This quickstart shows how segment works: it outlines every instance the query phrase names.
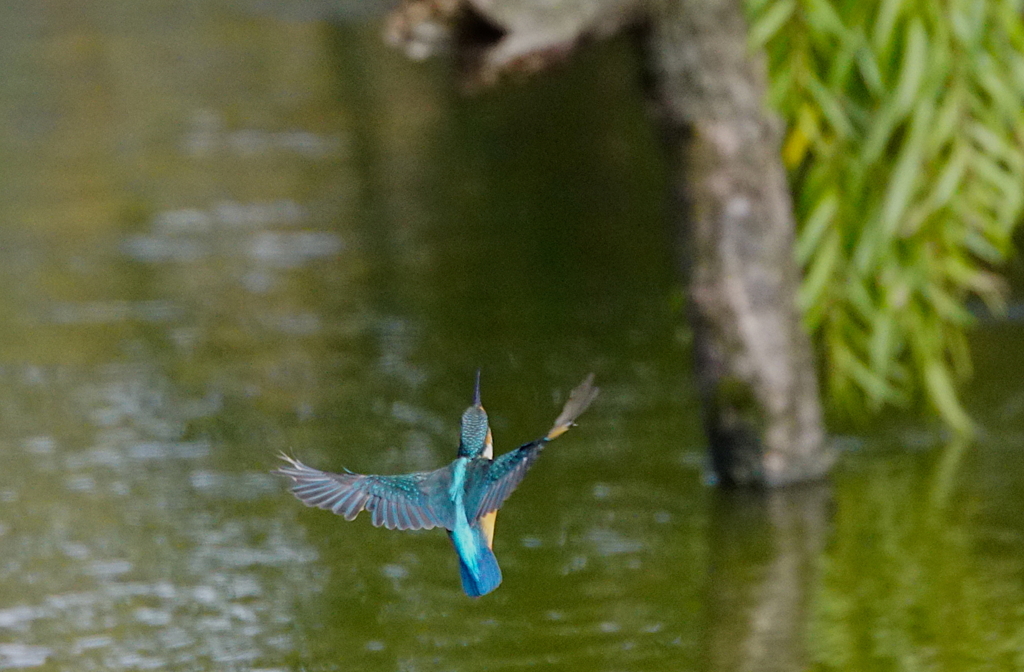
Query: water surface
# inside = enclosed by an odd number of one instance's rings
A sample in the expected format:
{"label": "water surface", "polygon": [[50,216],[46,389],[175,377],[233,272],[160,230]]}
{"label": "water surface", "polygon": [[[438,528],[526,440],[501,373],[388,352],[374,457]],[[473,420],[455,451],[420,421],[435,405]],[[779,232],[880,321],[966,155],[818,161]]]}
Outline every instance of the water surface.
{"label": "water surface", "polygon": [[[970,400],[987,431],[977,445],[951,444],[919,422],[889,420],[872,435],[852,439],[832,484],[770,495],[720,493],[706,485],[702,436],[669,234],[663,229],[663,176],[625,44],[595,48],[550,78],[468,100],[457,95],[443,66],[412,64],[381,46],[373,14],[351,17],[352,4],[99,3],[76,6],[12,3],[0,12],[0,358],[0,669],[107,670],[472,670],[945,669],[1018,669],[1024,665],[1022,389],[1021,327],[993,324],[979,334],[979,382]],[[574,431],[551,446],[499,517],[495,548],[506,578],[498,592],[476,601],[463,596],[449,543],[439,531],[397,534],[302,507],[269,472],[282,449],[319,468],[391,473],[433,468],[451,459],[477,366],[500,453],[545,432],[571,387],[595,370],[604,393]]]}

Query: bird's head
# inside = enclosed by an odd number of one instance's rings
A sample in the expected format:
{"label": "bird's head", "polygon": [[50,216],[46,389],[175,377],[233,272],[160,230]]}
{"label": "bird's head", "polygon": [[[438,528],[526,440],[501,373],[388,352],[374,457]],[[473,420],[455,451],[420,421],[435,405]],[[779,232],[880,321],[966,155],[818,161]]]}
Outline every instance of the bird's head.
{"label": "bird's head", "polygon": [[476,379],[473,404],[464,411],[461,421],[459,457],[485,457],[489,458],[493,456],[492,437],[489,427],[487,414],[480,401],[480,373],[478,369]]}

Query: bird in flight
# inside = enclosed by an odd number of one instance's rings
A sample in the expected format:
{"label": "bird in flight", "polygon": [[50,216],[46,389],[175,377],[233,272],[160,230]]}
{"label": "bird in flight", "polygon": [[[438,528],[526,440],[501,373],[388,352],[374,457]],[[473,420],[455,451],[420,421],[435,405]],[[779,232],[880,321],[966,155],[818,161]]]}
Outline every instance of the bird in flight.
{"label": "bird in flight", "polygon": [[572,391],[559,416],[546,435],[494,459],[492,436],[486,412],[481,404],[478,370],[473,402],[462,415],[457,459],[437,470],[397,475],[366,475],[349,472],[333,473],[317,470],[283,453],[279,457],[288,464],[273,472],[293,479],[292,493],[306,505],[330,511],[352,521],[362,510],[369,512],[373,526],[404,530],[442,528],[446,530],[458,556],[463,589],[470,597],[478,597],[494,591],[502,581],[501,572],[492,548],[496,513],[523,478],[546,444],[564,434],[595,399],[599,391],[591,374]]}

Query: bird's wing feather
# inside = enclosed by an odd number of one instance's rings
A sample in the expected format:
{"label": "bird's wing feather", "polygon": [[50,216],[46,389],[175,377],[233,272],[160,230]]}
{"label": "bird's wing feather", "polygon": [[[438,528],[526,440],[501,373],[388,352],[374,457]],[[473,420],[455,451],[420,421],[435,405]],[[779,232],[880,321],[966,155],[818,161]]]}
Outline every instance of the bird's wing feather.
{"label": "bird's wing feather", "polygon": [[530,442],[489,462],[481,462],[477,468],[485,472],[467,480],[476,484],[468,494],[468,511],[473,514],[472,521],[499,508],[521,482],[545,445],[566,432],[589,406],[600,392],[593,384],[594,376],[591,372],[583,382],[572,391],[558,418],[545,436]]}
{"label": "bird's wing feather", "polygon": [[573,389],[560,414],[547,434],[543,439],[550,441],[560,436],[573,426],[578,418],[591,404],[599,394],[600,388],[594,386],[594,374],[590,373],[579,386]]}
{"label": "bird's wing feather", "polygon": [[292,479],[294,483],[290,491],[307,506],[325,509],[352,521],[362,510],[370,511],[372,525],[389,529],[409,530],[428,529],[436,527],[451,529],[453,516],[446,495],[451,479],[450,466],[432,471],[390,476],[324,472],[308,466],[289,456],[280,454],[287,465],[274,472]]}
{"label": "bird's wing feather", "polygon": [[471,514],[470,519],[475,520],[493,511],[497,511],[520,483],[546,443],[546,440],[537,440],[506,453],[489,462],[480,461],[478,468],[485,473],[468,480],[475,485],[469,490],[467,511]]}

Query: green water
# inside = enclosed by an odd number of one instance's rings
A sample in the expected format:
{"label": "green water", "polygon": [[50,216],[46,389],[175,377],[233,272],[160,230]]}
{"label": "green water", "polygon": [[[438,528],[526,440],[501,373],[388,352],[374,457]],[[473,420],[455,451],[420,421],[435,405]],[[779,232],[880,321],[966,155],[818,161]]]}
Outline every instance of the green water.
{"label": "green water", "polygon": [[[987,430],[977,445],[948,444],[918,422],[892,421],[852,440],[831,484],[769,495],[719,492],[705,485],[703,442],[669,234],[662,225],[664,181],[625,45],[592,49],[550,78],[469,100],[459,97],[442,65],[416,65],[381,47],[376,24],[323,20],[354,5],[250,3],[9,3],[0,13],[0,444],[0,669],[88,670],[595,670],[1024,670],[1024,359],[1024,329],[1014,324],[988,326],[977,335],[978,379],[969,402]],[[477,601],[462,595],[454,555],[441,532],[392,533],[301,506],[269,472],[282,449],[324,469],[390,473],[434,468],[452,459],[477,366],[499,453],[544,433],[571,387],[593,370],[604,392],[576,429],[551,446],[500,514],[495,548],[505,576],[500,590]]]}

